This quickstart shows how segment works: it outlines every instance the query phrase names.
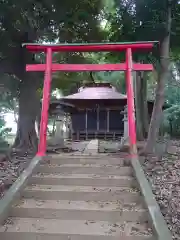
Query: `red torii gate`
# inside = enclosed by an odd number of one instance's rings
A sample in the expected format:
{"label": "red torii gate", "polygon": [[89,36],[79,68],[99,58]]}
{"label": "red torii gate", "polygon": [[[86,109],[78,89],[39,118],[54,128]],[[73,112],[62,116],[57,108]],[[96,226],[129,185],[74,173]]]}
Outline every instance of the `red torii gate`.
{"label": "red torii gate", "polygon": [[[49,44],[46,45],[42,44],[29,44],[27,43],[23,44],[29,51],[36,52],[46,52],[46,64],[26,64],[26,71],[44,71],[45,75],[43,91],[43,96],[41,117],[40,130],[39,142],[37,155],[41,156],[45,156],[46,152],[47,125],[48,123],[48,114],[50,94],[51,88],[52,72],[59,71],[126,71],[126,83],[127,95],[128,117],[129,139],[131,154],[136,154],[136,129],[134,115],[134,95],[132,83],[132,71],[153,71],[153,64],[148,64],[132,63],[132,50],[143,49],[152,49],[157,42],[155,41],[150,42],[139,42],[131,43],[133,42],[121,43],[108,43],[86,44],[59,44],[55,45]],[[125,63],[117,64],[56,64],[52,63],[52,56],[53,52],[105,52],[120,51],[125,49],[126,53],[126,59]]]}

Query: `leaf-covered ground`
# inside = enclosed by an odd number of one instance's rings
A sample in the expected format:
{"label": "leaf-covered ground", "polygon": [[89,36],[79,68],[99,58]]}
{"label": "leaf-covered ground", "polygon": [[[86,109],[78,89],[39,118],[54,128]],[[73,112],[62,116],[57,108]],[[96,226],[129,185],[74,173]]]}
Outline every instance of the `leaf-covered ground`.
{"label": "leaf-covered ground", "polygon": [[180,145],[177,141],[172,141],[171,145],[169,151],[170,149],[171,154],[166,153],[161,160],[158,160],[157,157],[148,157],[143,164],[143,167],[145,171],[146,175],[148,179],[151,184],[152,189],[160,206],[163,215],[173,235],[173,239],[178,240],[180,239],[180,151]]}
{"label": "leaf-covered ground", "polygon": [[[153,192],[160,207],[163,215],[167,223],[170,230],[171,230],[172,234],[174,240],[180,240],[180,141],[171,141],[167,150],[169,153],[164,153],[161,159],[156,156],[151,156],[147,157],[145,161],[142,164],[145,173],[151,185]],[[117,143],[109,142],[110,143],[101,142],[100,146],[101,152],[104,149],[109,152],[114,152],[118,145]]]}
{"label": "leaf-covered ground", "polygon": [[27,166],[31,160],[32,158],[32,156],[20,156],[22,157],[15,155],[11,156],[10,158],[6,156],[3,154],[1,154],[0,157],[0,197],[2,197],[7,189],[13,184],[20,174]]}

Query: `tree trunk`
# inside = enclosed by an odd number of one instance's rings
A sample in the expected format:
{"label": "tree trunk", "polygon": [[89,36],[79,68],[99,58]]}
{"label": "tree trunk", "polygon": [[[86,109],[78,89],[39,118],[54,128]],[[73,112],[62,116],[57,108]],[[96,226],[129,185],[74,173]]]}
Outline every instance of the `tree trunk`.
{"label": "tree trunk", "polygon": [[137,136],[137,140],[142,141],[147,136],[148,126],[148,117],[147,98],[147,80],[144,76],[144,73],[140,72],[138,72],[136,73],[135,84],[135,100],[136,118],[136,124]]}
{"label": "tree trunk", "polygon": [[156,91],[156,95],[153,110],[149,129],[147,142],[144,151],[146,153],[153,153],[155,147],[159,132],[161,120],[162,120],[162,109],[164,102],[164,98],[165,82],[168,74],[169,66],[169,55],[170,41],[171,21],[171,7],[169,4],[167,12],[167,27],[165,36],[162,41],[161,46],[160,71],[159,71],[157,84]]}
{"label": "tree trunk", "polygon": [[29,32],[26,32],[19,36],[18,37],[18,42],[17,46],[14,50],[13,53],[15,52],[18,57],[14,65],[14,73],[20,80],[19,89],[19,107],[18,118],[17,131],[15,140],[14,144],[14,148],[19,150],[21,152],[31,152],[35,153],[37,150],[38,137],[35,128],[35,122],[36,122],[40,107],[40,100],[37,89],[40,87],[40,81],[41,77],[35,73],[26,73],[25,69],[26,63],[32,64],[35,63],[35,58],[34,54],[30,53],[24,48],[22,48],[22,43],[27,42],[33,42],[30,35],[29,37]]}
{"label": "tree trunk", "polygon": [[136,128],[137,140],[142,141],[144,139],[143,132],[143,125],[141,111],[142,110],[141,107],[141,82],[140,73],[138,72],[136,73],[135,74],[134,90],[135,94],[135,110],[136,116],[135,114],[136,118]]}
{"label": "tree trunk", "polygon": [[32,79],[28,78],[20,82],[19,107],[19,114],[17,130],[14,146],[15,148],[20,150],[23,152],[35,152],[37,149],[37,145],[38,141],[37,134],[35,128],[35,124],[39,110],[40,104],[40,100],[37,93],[38,84],[38,80],[31,78]]}
{"label": "tree trunk", "polygon": [[142,75],[141,80],[141,84],[142,98],[141,102],[142,106],[142,114],[141,114],[143,121],[142,119],[143,125],[143,134],[144,138],[147,138],[149,125],[149,119],[150,121],[148,110],[148,104],[147,100],[148,102],[147,95],[147,73],[143,72]]}

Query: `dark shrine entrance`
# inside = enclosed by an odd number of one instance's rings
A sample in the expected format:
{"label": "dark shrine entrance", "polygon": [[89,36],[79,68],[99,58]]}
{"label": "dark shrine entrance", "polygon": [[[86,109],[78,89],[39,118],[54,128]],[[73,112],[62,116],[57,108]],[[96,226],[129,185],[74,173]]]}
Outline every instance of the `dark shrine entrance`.
{"label": "dark shrine entrance", "polygon": [[[37,155],[42,156],[46,155],[46,141],[47,129],[48,117],[49,101],[51,88],[52,72],[59,71],[125,71],[126,73],[127,104],[128,114],[128,131],[130,147],[132,154],[136,154],[136,131],[134,115],[134,96],[132,82],[132,71],[152,71],[154,67],[150,64],[133,63],[132,58],[132,52],[137,50],[144,49],[152,49],[157,42],[140,42],[130,43],[108,43],[86,44],[64,44],[54,45],[32,44],[24,44],[29,51],[36,52],[46,52],[46,64],[31,64],[26,66],[26,71],[38,71],[45,72],[45,76],[43,92],[43,97],[41,118],[40,131],[38,151]],[[123,50],[126,52],[126,59],[125,63],[117,64],[58,64],[52,63],[52,56],[54,52],[110,52],[114,51],[118,52]],[[78,127],[84,131],[88,128],[92,129],[92,131],[97,130],[103,129],[106,124],[106,131],[110,128],[112,123],[112,128],[115,127],[116,122],[111,123],[111,119],[106,117],[105,119],[101,121],[100,118],[106,115],[107,117],[107,111],[98,111],[100,104],[97,104],[97,95],[93,97],[94,101],[91,101],[91,104],[89,110],[86,109],[86,114],[82,113],[82,117],[85,121],[85,127],[83,123],[82,125]],[[104,106],[107,104],[106,106],[111,103],[111,99],[108,97],[102,101],[99,98],[98,102],[103,102]],[[86,95],[84,92],[84,100],[89,100],[90,96],[86,91]],[[90,119],[88,124],[87,119],[86,115],[90,117]],[[94,108],[98,112],[92,112]],[[75,99],[72,98],[74,104]],[[113,119],[117,118],[115,116]]]}

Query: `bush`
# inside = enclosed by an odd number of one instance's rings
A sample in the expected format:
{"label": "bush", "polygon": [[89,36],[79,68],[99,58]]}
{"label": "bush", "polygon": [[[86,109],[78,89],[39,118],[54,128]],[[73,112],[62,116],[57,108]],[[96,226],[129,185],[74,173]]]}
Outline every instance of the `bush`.
{"label": "bush", "polygon": [[0,152],[2,148],[3,149],[4,149],[8,147],[9,145],[7,141],[6,140],[6,136],[11,132],[11,128],[6,128],[5,125],[5,121],[3,117],[1,115],[0,120]]}
{"label": "bush", "polygon": [[178,105],[172,105],[171,107],[163,111],[164,114],[161,128],[161,130],[162,128],[164,133],[168,133],[171,137],[180,137],[180,106]]}

